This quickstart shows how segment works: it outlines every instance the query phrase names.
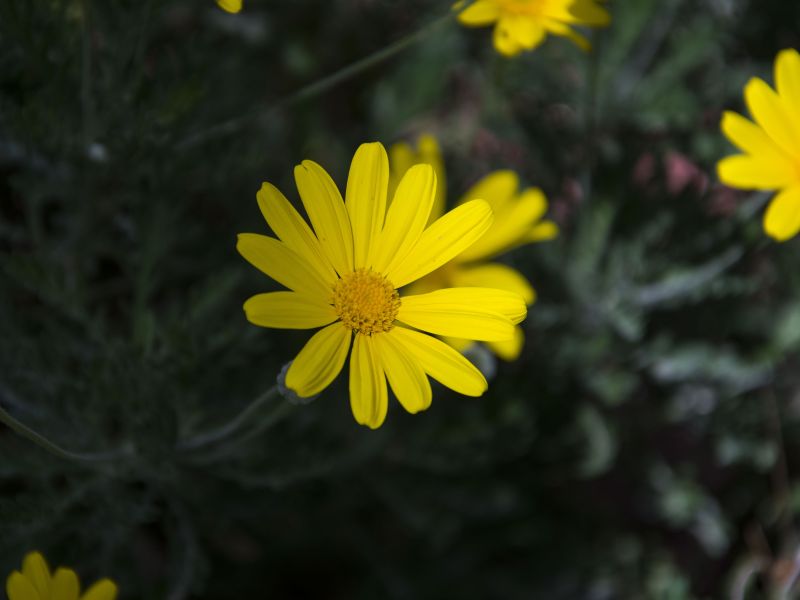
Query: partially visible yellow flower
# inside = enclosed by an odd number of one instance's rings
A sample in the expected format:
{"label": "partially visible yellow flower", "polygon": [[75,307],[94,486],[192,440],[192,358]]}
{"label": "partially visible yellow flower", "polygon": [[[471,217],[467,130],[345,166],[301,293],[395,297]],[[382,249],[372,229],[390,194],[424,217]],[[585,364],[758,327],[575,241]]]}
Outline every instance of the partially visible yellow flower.
{"label": "partially visible yellow flower", "polygon": [[242,7],[242,0],[216,0],[219,7],[225,11],[231,13],[237,13],[241,11]]}
{"label": "partially visible yellow flower", "polygon": [[458,18],[463,25],[477,27],[495,24],[493,39],[496,50],[506,56],[514,56],[524,51],[533,50],[543,42],[548,33],[566,37],[585,50],[590,49],[590,44],[586,38],[574,30],[573,26],[601,27],[610,24],[610,14],[599,4],[600,0],[477,0],[459,13]]}
{"label": "partially visible yellow flower", "polygon": [[[499,170],[484,177],[465,193],[459,202],[459,206],[478,198],[488,201],[494,215],[493,224],[478,241],[435,271],[413,284],[410,292],[421,293],[442,287],[487,287],[503,289],[519,294],[529,306],[535,301],[535,291],[525,277],[512,267],[499,263],[488,262],[491,258],[525,244],[552,239],[558,234],[557,224],[543,218],[548,206],[547,199],[539,188],[529,188],[519,191],[519,179],[513,171]],[[438,144],[432,136],[424,135],[419,138],[416,151],[406,143],[395,144],[390,151],[392,176],[395,181],[415,164],[427,162],[435,168],[438,181],[446,181],[446,175]],[[487,345],[500,357],[506,360],[513,360],[519,356],[524,342],[524,333],[518,325],[511,340],[488,341]],[[471,345],[469,341],[448,336],[447,342],[463,351]],[[430,215],[433,220],[445,211],[445,200],[441,199],[440,212]]]}
{"label": "partially visible yellow flower", "polygon": [[84,594],[80,596],[80,584],[77,574],[71,569],[60,567],[52,574],[43,556],[37,552],[31,552],[24,558],[22,571],[13,571],[7,580],[6,589],[9,600],[115,600],[117,593],[117,585],[108,579],[102,579],[90,587]]}
{"label": "partially visible yellow flower", "polygon": [[800,230],[800,55],[795,49],[785,49],[777,55],[774,66],[775,90],[760,78],[752,78],[744,88],[745,101],[755,123],[731,111],[725,111],[721,124],[722,132],[744,153],[724,158],[717,165],[719,179],[726,185],[741,189],[779,190],[766,211],[763,222],[766,233],[778,241],[785,241],[795,236]]}
{"label": "partially visible yellow flower", "polygon": [[412,148],[408,143],[402,142],[393,144],[389,150],[390,169],[389,192],[389,197],[392,196],[402,178],[409,169],[416,164],[428,164],[432,166],[436,175],[436,192],[433,206],[430,214],[429,223],[445,214],[446,204],[447,185],[445,173],[445,168],[438,142],[432,135],[424,134],[417,139],[417,148]]}
{"label": "partially visible yellow flower", "polygon": [[412,167],[399,182],[388,209],[389,161],[384,147],[379,142],[360,145],[351,163],[344,200],[331,178],[317,163],[307,160],[295,168],[295,181],[313,230],[277,188],[266,182],[256,196],[261,210],[276,238],[253,234],[239,234],[237,249],[248,262],[290,290],[258,294],[243,304],[247,319],[258,326],[291,329],[320,329],[305,345],[286,372],[285,385],[303,398],[318,394],[336,378],[350,354],[349,392],[352,412],[357,422],[375,429],[383,423],[387,410],[387,379],[400,404],[411,414],[428,408],[432,398],[428,375],[461,394],[479,396],[488,388],[485,378],[469,361],[442,341],[426,333],[497,342],[512,339],[515,325],[527,316],[525,303],[519,295],[502,290],[479,287],[440,289],[421,295],[400,296],[398,289],[430,273],[472,245],[492,225],[490,204],[479,199],[466,203],[427,225],[436,195],[436,175],[430,164]]}

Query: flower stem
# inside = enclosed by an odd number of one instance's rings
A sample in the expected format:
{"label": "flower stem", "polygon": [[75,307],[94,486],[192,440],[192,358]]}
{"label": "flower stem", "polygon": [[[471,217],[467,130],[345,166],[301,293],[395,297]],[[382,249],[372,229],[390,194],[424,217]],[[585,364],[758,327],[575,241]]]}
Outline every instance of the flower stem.
{"label": "flower stem", "polygon": [[[226,424],[218,429],[205,433],[201,434],[178,443],[178,449],[182,451],[193,451],[205,448],[216,444],[229,438],[234,435],[245,426],[260,409],[274,398],[279,395],[279,386],[276,384],[264,392],[245,408],[235,417]],[[283,404],[280,405],[282,409]]]}
{"label": "flower stem", "polygon": [[448,13],[411,34],[376,52],[350,64],[321,79],[307,85],[267,107],[253,109],[240,116],[223,121],[189,136],[176,144],[177,149],[185,149],[234,133],[254,119],[267,116],[279,110],[288,108],[300,102],[314,97],[397,54],[427,36],[453,18],[453,12]]}
{"label": "flower stem", "polygon": [[25,438],[52,454],[60,458],[76,462],[89,463],[94,463],[114,461],[128,456],[130,452],[124,451],[96,453],[78,453],[67,450],[52,442],[44,436],[17,420],[0,406],[0,422],[4,423],[17,434]]}

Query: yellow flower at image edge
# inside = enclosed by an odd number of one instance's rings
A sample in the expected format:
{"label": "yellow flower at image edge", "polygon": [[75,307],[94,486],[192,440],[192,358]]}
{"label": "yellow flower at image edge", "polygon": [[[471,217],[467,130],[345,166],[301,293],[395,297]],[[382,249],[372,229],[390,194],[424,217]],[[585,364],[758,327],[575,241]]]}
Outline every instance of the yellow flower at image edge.
{"label": "yellow flower at image edge", "polygon": [[[533,50],[544,41],[548,33],[568,38],[585,50],[590,49],[590,44],[586,38],[575,31],[572,26],[602,27],[610,24],[610,14],[595,0],[476,0],[458,14],[459,22],[466,26],[475,27],[495,25],[493,39],[496,50],[506,56],[514,56],[523,51]],[[458,3],[455,8],[460,9]]]}
{"label": "yellow flower at image edge", "polygon": [[[544,219],[548,204],[544,193],[538,188],[519,189],[519,178],[512,170],[498,170],[483,177],[462,196],[459,205],[478,198],[485,200],[491,207],[494,217],[492,225],[479,240],[443,266],[411,285],[410,293],[420,293],[443,287],[476,286],[502,289],[519,294],[529,306],[535,301],[535,291],[523,274],[508,265],[489,261],[494,257],[526,244],[550,240],[558,235],[558,227],[554,222]],[[395,182],[417,163],[427,163],[433,166],[440,184],[439,189],[444,189],[446,174],[438,143],[433,136],[426,134],[419,137],[416,150],[405,142],[394,144],[390,149],[391,180]],[[499,357],[508,361],[516,359],[520,355],[524,342],[522,327],[516,326],[513,339],[487,342],[487,346]],[[449,337],[445,340],[461,352],[473,345],[471,341]],[[437,198],[431,218],[438,218],[445,212],[445,198]]]}
{"label": "yellow flower at image edge", "polygon": [[774,65],[774,74],[777,91],[759,78],[752,78],[744,88],[745,101],[755,123],[729,110],[724,113],[721,124],[722,132],[744,153],[724,158],[718,164],[719,180],[729,186],[742,189],[779,190],[766,211],[763,224],[767,234],[779,241],[785,241],[795,236],[800,230],[800,55],[794,48],[779,52]]}
{"label": "yellow flower at image edge", "polygon": [[464,204],[426,227],[436,193],[436,176],[430,165],[417,165],[402,178],[387,211],[388,157],[381,143],[361,144],[352,160],[344,200],[331,178],[319,165],[308,159],[294,169],[295,181],[313,230],[275,186],[265,182],[256,197],[266,221],[278,238],[246,233],[239,235],[237,249],[247,261],[290,290],[259,294],[245,301],[244,308],[248,321],[259,326],[292,329],[323,328],[311,337],[292,363],[286,375],[285,385],[303,398],[318,394],[336,378],[350,353],[349,393],[352,412],[357,422],[377,429],[385,419],[388,403],[387,379],[400,404],[412,414],[430,407],[432,393],[428,375],[458,393],[479,397],[488,388],[485,378],[469,361],[442,341],[421,332],[489,341],[510,340],[516,324],[527,315],[523,298],[507,291],[482,288],[441,289],[425,294],[400,297],[398,289],[435,270],[475,242],[492,224],[490,205],[480,199]]}
{"label": "yellow flower at image edge", "polygon": [[240,12],[242,8],[242,0],[215,0],[220,8],[225,11],[234,14]]}
{"label": "yellow flower at image edge", "polygon": [[108,579],[102,579],[90,587],[84,594],[80,596],[80,582],[74,570],[60,567],[52,574],[43,556],[37,552],[31,552],[24,558],[22,571],[15,571],[8,577],[6,587],[9,600],[114,600],[117,595],[117,586]]}

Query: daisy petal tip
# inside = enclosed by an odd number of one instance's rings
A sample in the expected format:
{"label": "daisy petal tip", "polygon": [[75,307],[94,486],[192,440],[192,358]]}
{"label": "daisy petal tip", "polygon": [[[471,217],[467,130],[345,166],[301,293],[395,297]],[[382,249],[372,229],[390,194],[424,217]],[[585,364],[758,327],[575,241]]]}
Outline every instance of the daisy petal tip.
{"label": "daisy petal tip", "polygon": [[730,110],[724,110],[721,116],[720,121],[720,127],[724,132],[730,125],[732,121],[736,119],[739,115],[735,112]]}
{"label": "daisy petal tip", "polygon": [[376,156],[380,158],[384,156],[388,157],[385,148],[381,142],[377,141],[373,141],[371,142],[365,142],[359,145],[357,149],[354,157],[368,153]]}
{"label": "daisy petal tip", "polygon": [[783,49],[778,53],[776,58],[776,62],[792,61],[792,60],[796,61],[800,60],[800,53],[794,48],[789,47]]}
{"label": "daisy petal tip", "polygon": [[217,0],[217,4],[222,10],[231,14],[235,14],[239,13],[242,9],[242,0]]}
{"label": "daisy petal tip", "polygon": [[[771,91],[770,86],[762,79],[758,77],[751,77],[744,86],[744,95],[746,100],[754,95],[762,94],[765,91]],[[748,105],[752,104],[752,100],[748,101]]]}
{"label": "daisy petal tip", "polygon": [[796,236],[800,230],[800,186],[781,191],[771,201],[763,217],[763,227],[767,235],[780,243],[788,241]]}
{"label": "daisy petal tip", "polygon": [[81,600],[115,600],[118,593],[118,587],[114,582],[107,578],[99,581],[92,586],[81,598]]}
{"label": "daisy petal tip", "polygon": [[480,199],[474,199],[467,202],[461,206],[465,206],[469,205],[473,207],[476,212],[480,211],[489,226],[494,220],[494,214],[490,204],[486,200]]}
{"label": "daisy petal tip", "polygon": [[378,429],[382,426],[385,421],[384,419],[380,419],[382,420],[366,423],[366,425],[370,430],[374,431]]}

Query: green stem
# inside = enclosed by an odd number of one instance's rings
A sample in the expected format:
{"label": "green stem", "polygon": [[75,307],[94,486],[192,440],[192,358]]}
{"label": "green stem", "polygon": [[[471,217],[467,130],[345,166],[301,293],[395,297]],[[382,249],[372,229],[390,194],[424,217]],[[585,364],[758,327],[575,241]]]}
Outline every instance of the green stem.
{"label": "green stem", "polygon": [[43,449],[60,458],[76,462],[93,463],[114,461],[128,456],[129,452],[80,453],[73,452],[65,449],[52,442],[42,435],[17,420],[0,406],[0,422],[5,424],[16,433],[37,445]]}
{"label": "green stem", "polygon": [[395,55],[428,35],[453,18],[453,12],[447,14],[432,22],[421,29],[368,56],[342,68],[328,76],[307,85],[267,107],[253,109],[240,116],[226,120],[189,136],[176,144],[177,149],[186,149],[206,142],[210,140],[234,133],[251,121],[259,117],[265,117],[276,111],[287,108],[324,92]]}
{"label": "green stem", "polygon": [[200,434],[190,439],[179,442],[178,449],[182,451],[194,451],[214,445],[232,436],[244,427],[263,406],[279,395],[278,385],[276,384],[264,392],[229,422],[220,428],[203,434]]}

